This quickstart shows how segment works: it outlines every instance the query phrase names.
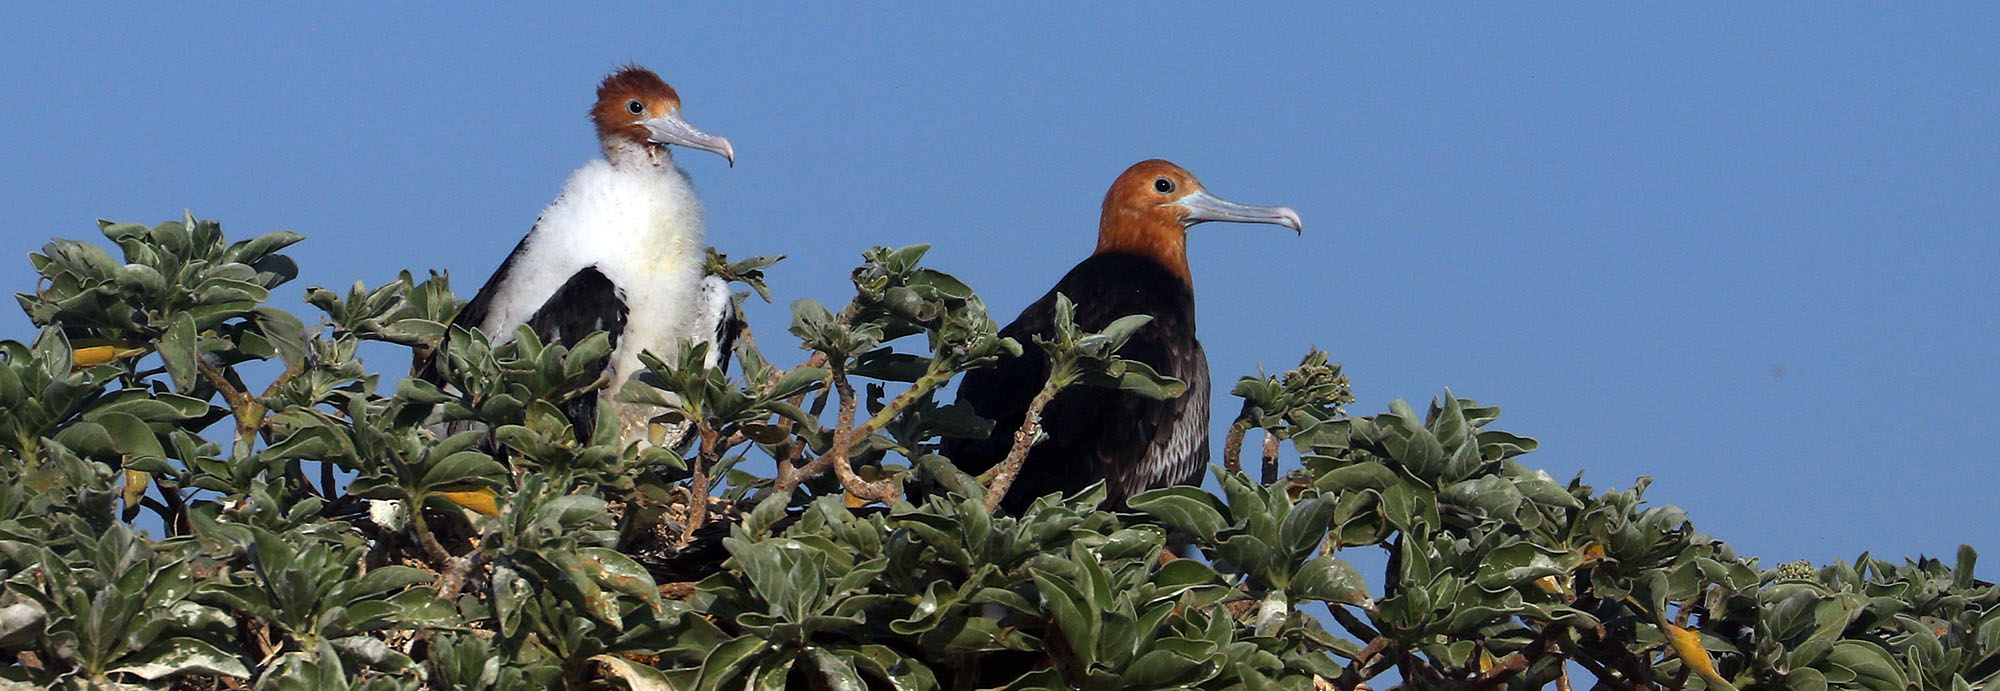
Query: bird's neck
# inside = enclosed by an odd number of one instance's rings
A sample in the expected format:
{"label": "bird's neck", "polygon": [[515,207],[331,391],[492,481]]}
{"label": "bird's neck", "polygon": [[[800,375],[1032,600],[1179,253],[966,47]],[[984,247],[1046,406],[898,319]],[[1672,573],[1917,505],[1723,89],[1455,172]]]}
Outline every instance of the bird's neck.
{"label": "bird's neck", "polygon": [[1191,275],[1186,253],[1186,231],[1177,224],[1169,225],[1123,215],[1108,209],[1101,222],[1096,254],[1119,253],[1141,256],[1153,260],[1191,286]]}
{"label": "bird's neck", "polygon": [[623,137],[615,136],[602,140],[602,148],[605,156],[616,169],[628,171],[640,171],[652,169],[671,169],[675,164],[668,147],[639,142]]}

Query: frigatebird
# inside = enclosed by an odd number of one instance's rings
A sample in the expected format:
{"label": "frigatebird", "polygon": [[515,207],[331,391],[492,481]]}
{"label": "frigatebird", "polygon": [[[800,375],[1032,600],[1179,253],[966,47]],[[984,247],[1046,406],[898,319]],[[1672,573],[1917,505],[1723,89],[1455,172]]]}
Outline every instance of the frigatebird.
{"label": "frigatebird", "polygon": [[[577,396],[564,406],[582,440],[595,425],[597,405],[607,405],[615,412],[620,443],[643,441],[670,447],[687,438],[684,425],[655,424],[663,408],[616,400],[619,389],[642,367],[638,353],[648,351],[668,362],[692,343],[708,343],[707,364],[726,366],[730,343],[742,324],[725,281],[704,275],[705,239],[702,207],[685,172],[676,164],[669,145],[716,153],[733,164],[733,147],[727,139],[701,131],[683,119],[678,92],[651,71],[629,64],[602,80],[590,112],[603,153],[573,173],[558,196],[470,302],[457,313],[451,324],[483,332],[497,345],[513,339],[516,328],[527,324],[544,342],[574,345],[595,330],[609,332],[611,348],[603,364],[604,385],[596,395]],[[436,354],[419,374],[437,382]]]}
{"label": "frigatebird", "polygon": [[1107,484],[1107,506],[1116,509],[1138,491],[1197,482],[1209,457],[1208,437],[1210,378],[1205,354],[1196,336],[1194,291],[1186,251],[1186,233],[1192,225],[1216,221],[1275,224],[1301,231],[1301,217],[1289,207],[1243,205],[1211,195],[1192,174],[1172,163],[1155,159],[1134,164],[1116,179],[1104,198],[1096,250],[999,333],[1022,342],[1022,355],[1002,358],[994,367],[968,372],[959,387],[957,401],[996,423],[988,438],[945,438],[941,452],[967,473],[982,473],[1005,459],[1032,399],[1050,375],[1046,355],[1031,342],[1034,337],[1051,338],[1057,293],[1074,302],[1076,324],[1086,331],[1099,331],[1118,318],[1135,314],[1152,316],[1117,354],[1187,383],[1184,394],[1163,400],[1109,388],[1076,385],[1059,392],[1045,407],[1040,421],[1047,438],[1032,447],[1001,506],[1018,513],[1039,497],[1054,492],[1073,493],[1101,480]]}

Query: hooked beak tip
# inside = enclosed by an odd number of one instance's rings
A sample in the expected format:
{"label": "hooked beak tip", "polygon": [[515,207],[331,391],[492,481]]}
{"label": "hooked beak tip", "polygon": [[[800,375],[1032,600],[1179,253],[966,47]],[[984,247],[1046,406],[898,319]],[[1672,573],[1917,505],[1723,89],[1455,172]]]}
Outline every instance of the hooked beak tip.
{"label": "hooked beak tip", "polygon": [[1296,211],[1289,207],[1280,207],[1276,210],[1280,218],[1279,225],[1285,226],[1294,230],[1296,234],[1302,235],[1302,230],[1303,224],[1300,216]]}

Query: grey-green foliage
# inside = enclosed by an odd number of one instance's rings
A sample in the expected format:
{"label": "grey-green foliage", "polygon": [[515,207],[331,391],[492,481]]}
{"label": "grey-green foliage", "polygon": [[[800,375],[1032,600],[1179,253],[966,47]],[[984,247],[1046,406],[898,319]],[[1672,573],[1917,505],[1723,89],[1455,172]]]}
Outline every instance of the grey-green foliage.
{"label": "grey-green foliage", "polygon": [[[703,366],[701,351],[646,355],[647,372],[619,396],[676,408],[702,442],[688,459],[662,448],[578,443],[608,430],[608,420],[567,420],[558,404],[595,391],[603,334],[567,345],[446,328],[458,304],[446,277],[403,274],[383,286],[307,290],[314,327],[268,301],[297,269],[279,250],[301,238],[283,232],[231,244],[214,223],[189,219],[154,226],[102,225],[119,258],[92,242],[56,241],[30,259],[40,278],[19,300],[40,332],[31,343],[0,342],[0,646],[0,683],[77,688],[997,688],[1347,688],[1394,673],[1408,688],[1539,687],[1578,667],[1603,688],[1973,688],[2000,675],[2000,590],[1973,579],[1969,547],[1951,567],[1935,560],[1762,567],[1694,529],[1679,509],[1644,505],[1645,480],[1613,492],[1557,481],[1521,463],[1536,442],[1489,427],[1499,412],[1446,392],[1423,412],[1400,402],[1374,417],[1347,417],[1348,379],[1318,350],[1284,374],[1245,377],[1233,389],[1244,402],[1216,473],[1221,495],[1183,486],[1133,496],[1129,514],[1102,511],[1103,489],[1037,500],[1019,516],[987,510],[989,479],[964,476],[937,452],[940,435],[986,436],[993,424],[933,397],[958,374],[1035,347],[1065,365],[1053,386],[1116,386],[1155,396],[1178,396],[1181,384],[1116,356],[1143,316],[1091,334],[1069,326],[1044,343],[1004,339],[971,287],[921,263],[925,247],[870,250],[853,274],[855,297],[838,310],[800,299],[789,328],[809,363],[777,364],[747,338],[738,344],[739,377]],[[1255,478],[1233,469],[1243,439],[1264,435],[1295,447],[1304,467],[1283,478]],[[407,346],[443,386],[358,360],[364,340]],[[709,270],[771,299],[766,273],[778,259],[710,257]],[[1367,577],[1344,558],[1352,549],[1387,553],[1386,572]],[[777,478],[746,471],[750,456],[775,459]],[[283,371],[253,382],[242,365],[263,361]],[[1180,539],[1201,558],[1162,557]]]}

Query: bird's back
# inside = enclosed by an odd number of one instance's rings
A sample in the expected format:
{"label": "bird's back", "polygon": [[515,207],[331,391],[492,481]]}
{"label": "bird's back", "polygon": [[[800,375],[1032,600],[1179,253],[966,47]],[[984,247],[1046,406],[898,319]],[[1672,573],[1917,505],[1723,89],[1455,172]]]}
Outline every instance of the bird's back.
{"label": "bird's back", "polygon": [[1000,333],[1021,341],[1023,354],[964,376],[957,399],[996,423],[988,439],[945,439],[943,453],[965,472],[980,474],[1003,460],[1033,398],[1047,380],[1049,367],[1045,354],[1033,343],[1034,336],[1052,337],[1055,295],[1062,292],[1076,304],[1076,322],[1085,331],[1100,330],[1117,318],[1133,314],[1154,316],[1117,354],[1189,383],[1189,389],[1179,397],[1155,401],[1133,393],[1080,384],[1060,392],[1044,409],[1041,421],[1048,438],[1032,448],[1003,505],[1016,512],[1049,492],[1074,492],[1102,478],[1107,481],[1110,506],[1121,507],[1128,496],[1147,489],[1193,482],[1208,457],[1208,376],[1206,359],[1195,334],[1193,295],[1186,282],[1151,259],[1122,253],[1101,253],[1083,261]]}

